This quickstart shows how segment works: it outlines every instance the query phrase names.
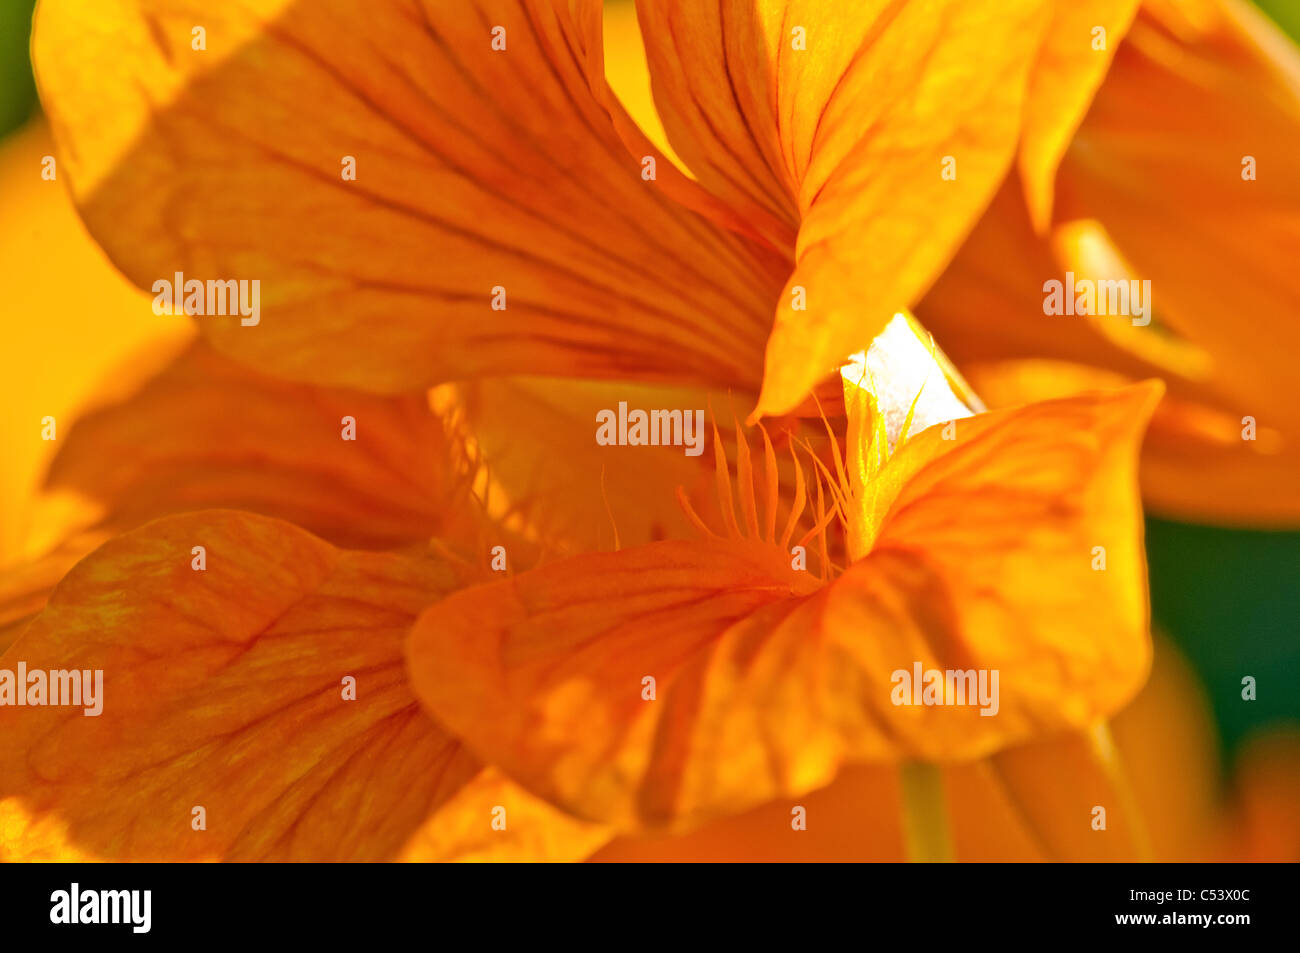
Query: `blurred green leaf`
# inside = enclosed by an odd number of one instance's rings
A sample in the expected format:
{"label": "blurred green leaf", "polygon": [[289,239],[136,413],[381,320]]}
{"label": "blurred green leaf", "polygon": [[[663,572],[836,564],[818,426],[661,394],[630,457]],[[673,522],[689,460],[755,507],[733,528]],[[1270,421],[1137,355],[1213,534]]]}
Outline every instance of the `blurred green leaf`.
{"label": "blurred green leaf", "polygon": [[0,0],[0,137],[25,122],[38,101],[29,61],[29,45],[32,11],[36,0]]}
{"label": "blurred green leaf", "polygon": [[[1300,533],[1233,530],[1176,523],[1150,518],[1146,523],[1153,620],[1182,648],[1203,679],[1218,723],[1224,755],[1230,758],[1242,739],[1255,729],[1280,722],[1300,722],[1300,568]],[[1242,700],[1242,678],[1253,675],[1257,684],[1257,701]]]}
{"label": "blurred green leaf", "polygon": [[1255,0],[1256,5],[1263,10],[1281,27],[1295,39],[1300,40],[1300,0]]}

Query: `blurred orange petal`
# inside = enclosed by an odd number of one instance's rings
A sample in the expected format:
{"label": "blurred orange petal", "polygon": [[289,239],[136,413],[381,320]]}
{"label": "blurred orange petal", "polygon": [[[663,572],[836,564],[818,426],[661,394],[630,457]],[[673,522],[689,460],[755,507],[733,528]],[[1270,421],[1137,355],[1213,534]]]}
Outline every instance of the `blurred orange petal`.
{"label": "blurred orange petal", "polygon": [[607,829],[565,815],[502,775],[497,769],[489,766],[463,786],[409,838],[398,859],[410,862],[446,861],[467,862],[559,862],[584,860],[611,838]]}
{"label": "blurred orange petal", "polygon": [[[774,801],[732,817],[721,817],[687,833],[670,836],[618,837],[589,858],[594,862],[827,862],[900,861],[905,860],[898,816],[900,811],[897,771],[887,766],[862,766],[844,767],[832,784],[794,799]],[[803,829],[795,829],[796,808],[803,808]]]}
{"label": "blurred orange petal", "polygon": [[[1294,441],[1256,421],[1255,440],[1243,440],[1243,417],[1184,397],[1187,390],[1174,379],[1170,391],[1155,410],[1143,449],[1139,473],[1147,511],[1192,521],[1264,526],[1300,523],[1300,441]],[[1004,407],[1061,396],[1087,389],[1121,386],[1126,380],[1124,375],[1083,364],[1031,359],[962,364],[966,377],[991,407]]]}
{"label": "blurred orange petal", "polygon": [[[179,344],[194,333],[185,323],[153,315],[147,297],[118,274],[89,237],[78,218],[61,179],[42,179],[42,158],[56,151],[47,126],[38,118],[0,142],[0,208],[4,209],[6,227],[0,230],[0,283],[5,289],[5,344],[0,350],[0,396],[7,411],[0,418],[0,566],[39,555],[54,540],[34,541],[44,530],[32,524],[31,502],[42,474],[88,390],[105,384],[104,375],[148,342],[160,339]],[[54,440],[43,440],[43,417],[54,418]]]}
{"label": "blurred orange petal", "polygon": [[[1167,325],[1215,356],[1218,383],[1235,396],[1292,424],[1300,424],[1300,413],[1291,397],[1294,374],[1289,357],[1298,342],[1293,307],[1300,294],[1293,262],[1300,249],[1300,57],[1300,50],[1249,4],[1229,1],[1188,5],[1148,4],[1139,16],[1061,169],[1062,217],[1099,217],[1139,276],[1152,280]],[[1247,156],[1256,162],[1256,178],[1245,179]]]}
{"label": "blurred orange petal", "polygon": [[[1244,364],[1256,361],[1262,346],[1241,339],[1212,341],[1167,324],[1162,285],[1152,284],[1153,321],[1149,326],[1135,327],[1125,317],[1045,315],[1044,283],[1076,270],[1080,277],[1111,277],[1101,270],[1118,251],[1098,223],[1067,222],[1042,239],[1034,234],[1016,176],[1011,177],[952,263],[919,306],[916,312],[989,407],[1009,407],[1094,388],[1119,386],[1132,380],[1158,376],[1167,383],[1167,396],[1155,413],[1143,451],[1141,473],[1144,500],[1152,511],[1177,518],[1235,524],[1271,525],[1300,522],[1300,429],[1291,422],[1289,404],[1269,403],[1279,397],[1251,399],[1244,393],[1259,386]],[[1127,279],[1141,276],[1132,263],[1112,261]]]}
{"label": "blurred orange petal", "polygon": [[47,490],[77,493],[99,506],[95,528],[118,532],[173,512],[229,507],[287,520],[339,545],[363,548],[395,548],[452,532],[464,494],[458,445],[422,394],[385,398],[345,389],[288,383],[254,372],[196,342],[124,397],[73,421],[48,472]]}
{"label": "blurred orange petal", "polygon": [[[1157,637],[1151,676],[1133,701],[1114,717],[1108,733],[1085,732],[1049,736],[1001,751],[984,761],[949,769],[946,777],[958,858],[966,861],[1192,861],[1208,859],[1216,814],[1217,758],[1212,741],[1214,730],[1205,693],[1188,664],[1168,641]],[[1104,829],[1099,829],[1097,807],[1104,808]]]}
{"label": "blurred orange petal", "polygon": [[1044,312],[1044,282],[1062,277],[1065,269],[1048,237],[1036,234],[1031,224],[1020,178],[1013,173],[1003,184],[988,210],[939,279],[916,308],[917,318],[931,331],[946,353],[963,368],[970,362],[1023,357],[1070,360],[1108,367],[1132,377],[1150,376],[1170,370],[1139,355],[1098,329],[1099,322],[1113,318],[1049,315]]}
{"label": "blurred orange petal", "polygon": [[[1300,407],[1294,399],[1294,354],[1300,343],[1294,312],[1300,291],[1295,264],[1300,245],[1300,51],[1261,14],[1243,2],[1153,4],[1144,7],[1063,164],[1059,185],[1062,216],[1099,218],[1139,278],[1149,279],[1160,319],[1171,330],[1209,355],[1210,369],[1204,390],[1238,419],[1247,414],[1293,443],[1300,443]],[[1294,501],[1282,508],[1294,518]]]}
{"label": "blurred orange petal", "polygon": [[1226,820],[1220,838],[1223,859],[1231,861],[1293,863],[1300,862],[1300,731],[1292,726],[1259,733],[1247,741],[1237,759],[1235,784],[1236,792],[1232,812]]}

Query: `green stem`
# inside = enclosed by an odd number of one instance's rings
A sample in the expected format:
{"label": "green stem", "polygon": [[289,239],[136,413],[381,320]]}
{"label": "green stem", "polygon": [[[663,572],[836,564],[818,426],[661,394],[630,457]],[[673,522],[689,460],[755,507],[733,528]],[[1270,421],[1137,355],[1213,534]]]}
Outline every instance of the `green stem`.
{"label": "green stem", "polygon": [[900,767],[903,830],[907,856],[910,862],[952,862],[953,854],[943,787],[942,775],[938,765],[924,762],[903,762]]}

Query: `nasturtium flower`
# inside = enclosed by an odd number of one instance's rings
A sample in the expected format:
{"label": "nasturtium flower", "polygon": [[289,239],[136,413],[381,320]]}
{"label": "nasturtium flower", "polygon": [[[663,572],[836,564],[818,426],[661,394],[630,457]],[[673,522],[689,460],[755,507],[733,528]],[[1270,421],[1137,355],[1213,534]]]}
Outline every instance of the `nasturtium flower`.
{"label": "nasturtium flower", "polygon": [[[404,552],[345,552],[279,519],[209,509],[155,521],[108,542],[66,574],[45,608],[3,657],[35,667],[99,668],[113,673],[114,706],[98,719],[58,708],[0,709],[7,725],[0,753],[5,856],[159,859],[582,857],[610,838],[613,828],[554,809],[500,772],[513,758],[481,759],[475,730],[461,738],[455,714],[416,701],[428,690],[431,669],[417,660],[429,623],[415,631],[413,681],[403,666],[402,643],[419,609],[486,575],[471,549],[478,527],[448,520],[422,527],[411,511],[409,539],[361,537],[362,527],[383,525],[367,507],[354,529],[339,504],[357,491],[345,476],[398,450],[384,437],[385,414],[424,427],[433,443],[445,425],[402,398],[373,398],[367,415],[380,429],[358,458],[342,442],[320,445],[313,464],[340,475],[327,492],[286,494],[272,481],[242,505],[291,514],[329,535]],[[894,383],[916,377],[904,350],[886,365],[869,359],[846,379],[849,422],[880,424],[853,432],[896,444],[873,487],[888,483],[928,436],[946,444],[936,425],[909,439],[907,429],[956,412],[964,433],[947,453],[1005,456],[998,468],[938,478],[959,461],[925,465],[889,494],[925,530],[928,508],[957,502],[1012,491],[1055,513],[1052,521],[1024,511],[1041,539],[1056,538],[1063,548],[1029,547],[1042,558],[1078,563],[1071,580],[1103,587],[1046,597],[1039,577],[1007,592],[1025,632],[1052,630],[1067,642],[1055,648],[1081,667],[1113,665],[1104,685],[1037,686],[1025,705],[1033,731],[1089,723],[1121,702],[1145,668],[1145,617],[1132,481],[1123,479],[1150,394],[1097,395],[1011,414],[1001,425],[966,414],[943,379],[929,382],[933,399],[912,401],[902,423],[861,389],[867,375],[892,364]],[[75,426],[52,472],[99,499],[105,514],[91,529],[125,526],[149,500],[161,511],[234,500],[224,494],[291,438],[284,419],[311,431],[333,425],[333,411],[314,419],[302,406],[338,407],[362,395],[267,381],[193,345],[121,406],[105,408]],[[741,519],[732,514],[728,537],[705,545],[703,557],[722,552],[780,578],[795,591],[846,589],[862,565],[840,576],[824,555],[820,579],[790,570],[787,543],[819,535],[823,554],[830,517],[872,497],[850,481],[829,487],[831,470],[809,458],[804,498],[780,499],[772,460],[764,460],[765,509],[741,485]],[[956,724],[947,736],[937,724],[903,723],[883,736],[886,756],[983,753],[1026,735],[1024,724],[969,742]],[[77,464],[131,434],[160,441],[181,423],[182,448],[160,446],[153,468],[124,465],[98,474]],[[455,454],[446,449],[422,465],[427,501],[407,510],[437,512],[440,487],[449,513],[465,502]],[[597,596],[595,615],[634,612],[640,642],[691,619],[665,621],[644,602],[601,600],[602,572],[573,580]],[[964,574],[937,563],[915,580],[902,579],[902,603],[882,607],[903,625],[921,610],[919,585],[951,585]],[[231,444],[201,439],[202,407],[224,394],[228,420],[262,423]],[[1034,611],[1078,619],[1091,600],[1113,606],[1116,618],[1093,618],[1107,638],[1093,639],[1098,655],[1076,652],[1087,640]],[[229,482],[194,480],[189,498],[168,497],[152,473],[206,464],[229,474]],[[1087,569],[1089,549],[1070,535],[1088,522],[1126,567],[1100,574]],[[928,638],[964,636],[968,621],[955,616],[957,631],[934,634],[923,617],[904,641],[929,660]],[[845,624],[840,650],[890,648],[854,624]],[[972,568],[998,578],[1015,563],[993,548]],[[498,806],[513,820],[510,838],[492,838],[487,820]],[[197,807],[214,820],[197,840],[181,812]],[[890,520],[872,520],[875,558],[889,548]],[[358,701],[340,702],[340,674],[358,673]],[[616,561],[696,543],[665,544],[604,555]],[[805,680],[782,665],[775,670],[796,702]],[[546,567],[514,578],[516,599],[532,591]],[[719,766],[747,756],[743,736],[718,753]],[[929,481],[930,506],[909,500],[909,482]],[[937,544],[980,529],[931,526]],[[1055,436],[1043,443],[1017,441],[1013,434],[1043,428]],[[664,567],[652,564],[642,586],[662,591]],[[724,805],[735,812],[768,789],[757,787]],[[830,781],[831,773],[805,773],[801,789]],[[871,742],[873,714],[851,729]],[[418,453],[394,471],[422,474]],[[1017,712],[1017,692],[1006,693],[1000,715]],[[484,675],[450,666],[444,672],[456,680]],[[644,663],[676,644],[670,640],[637,658]],[[194,572],[194,545],[204,546],[206,567]],[[844,465],[856,473],[867,466],[860,451]],[[700,566],[700,581],[727,567]],[[335,825],[342,815],[355,830],[341,835]],[[418,544],[431,527],[439,545]],[[779,548],[775,509],[784,507]],[[727,798],[729,781],[706,797]],[[669,677],[664,704],[680,689]],[[813,532],[799,526],[806,505]],[[473,641],[492,646],[487,629]],[[637,680],[626,687],[640,705]],[[953,606],[967,601],[953,585]]]}
{"label": "nasturtium flower", "polygon": [[[416,859],[585,856],[620,830],[677,829],[829,783],[843,764],[958,761],[982,758],[1059,731],[1093,731],[1138,690],[1150,660],[1135,453],[1159,386],[1144,383],[980,414],[926,346],[921,361],[888,353],[893,315],[922,296],[1015,164],[1037,216],[1050,209],[1046,188],[1109,58],[1079,54],[1086,20],[1122,35],[1134,4],[1053,0],[686,5],[639,3],[656,99],[681,169],[636,125],[606,84],[598,0],[369,4],[267,0],[212,6],[192,0],[46,0],[37,17],[33,49],[40,87],[72,193],[91,232],[128,279],[145,288],[175,273],[260,279],[263,317],[256,327],[198,316],[204,337],[124,402],[89,415],[56,457],[50,485],[85,495],[97,509],[47,562],[0,581],[2,660],[110,671],[114,704],[97,718],[64,708],[0,708],[0,855],[142,859]],[[646,386],[745,395],[753,419],[808,410],[811,392],[851,354],[867,347],[823,436],[763,431],[759,460],[738,420],[726,428],[737,453],[735,481],[714,431],[715,504],[701,502],[701,463],[648,467],[601,499],[614,534],[629,509],[649,508],[612,551],[588,552],[595,496],[551,510],[566,489],[551,468],[533,506],[527,467],[493,446],[483,404],[521,404],[517,427],[573,415],[529,400],[556,387]],[[913,665],[1002,672],[997,718],[969,709],[894,706],[891,673]],[[492,583],[485,548],[507,539],[512,576]],[[682,517],[706,533],[689,541],[664,517],[681,482]],[[357,444],[337,438],[340,415],[356,418]],[[479,490],[511,487],[505,514]],[[797,565],[791,548],[808,544],[817,574]],[[591,480],[591,455],[572,461]]]}
{"label": "nasturtium flower", "polygon": [[[957,419],[910,434],[925,392],[909,394],[901,424],[895,432],[869,384],[870,356],[844,370],[848,452],[822,480],[818,462],[797,482],[785,519],[780,518],[775,456],[769,442],[760,468],[741,443],[734,490],[724,456],[717,456],[723,523],[700,540],[664,542],[559,560],[506,580],[461,590],[422,614],[408,647],[415,689],[433,713],[477,752],[532,789],[577,815],[625,829],[681,826],[826,784],[845,761],[969,760],[1046,731],[1088,727],[1119,708],[1145,679],[1150,654],[1141,522],[1134,467],[1141,432],[1160,390],[1149,384]],[[984,717],[978,707],[898,707],[892,675],[917,663],[925,669],[1001,671],[997,717]],[[792,558],[793,527],[807,508],[823,562],[814,576]],[[927,384],[940,407],[954,401],[940,377]],[[873,348],[913,331],[900,317]],[[841,546],[827,546],[826,535],[842,529]],[[914,360],[904,345],[890,356]],[[768,474],[756,493],[755,471]],[[641,691],[653,679],[653,701]]]}

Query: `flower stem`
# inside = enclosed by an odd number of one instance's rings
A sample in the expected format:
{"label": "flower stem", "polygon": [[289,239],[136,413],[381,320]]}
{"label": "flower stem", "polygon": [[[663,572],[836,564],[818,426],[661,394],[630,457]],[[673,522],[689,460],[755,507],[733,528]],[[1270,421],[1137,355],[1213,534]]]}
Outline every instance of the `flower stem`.
{"label": "flower stem", "polygon": [[944,795],[942,775],[938,765],[925,762],[903,762],[900,767],[903,830],[907,856],[910,862],[952,862],[953,854]]}

